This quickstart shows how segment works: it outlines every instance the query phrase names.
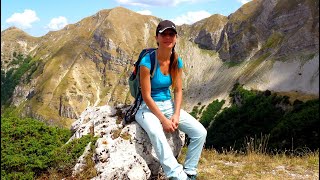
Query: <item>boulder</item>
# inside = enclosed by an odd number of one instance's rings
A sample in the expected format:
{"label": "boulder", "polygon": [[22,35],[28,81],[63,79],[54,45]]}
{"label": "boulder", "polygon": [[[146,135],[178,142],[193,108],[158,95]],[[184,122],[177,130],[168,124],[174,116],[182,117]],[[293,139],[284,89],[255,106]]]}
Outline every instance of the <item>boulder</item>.
{"label": "boulder", "polygon": [[[164,174],[152,145],[146,133],[136,121],[126,124],[123,119],[124,114],[127,108],[123,106],[119,106],[115,108],[105,105],[107,106],[95,107],[88,107],[72,125],[71,129],[74,133],[73,135],[67,143],[76,138],[80,138],[85,135],[90,134],[99,137],[95,144],[95,149],[92,157],[95,163],[95,167],[98,173],[98,176],[92,179],[127,179],[134,180],[153,179]],[[179,131],[175,131],[174,133],[166,133],[167,139],[175,156],[178,157],[185,140],[185,134]],[[82,171],[82,167],[86,164],[82,155],[76,165],[73,172],[74,175]]]}

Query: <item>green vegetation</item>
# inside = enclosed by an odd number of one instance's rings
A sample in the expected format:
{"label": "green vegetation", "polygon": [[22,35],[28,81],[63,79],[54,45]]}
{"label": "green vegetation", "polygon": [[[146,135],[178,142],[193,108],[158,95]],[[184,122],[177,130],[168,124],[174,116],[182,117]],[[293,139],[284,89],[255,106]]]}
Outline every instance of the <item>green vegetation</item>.
{"label": "green vegetation", "polygon": [[219,101],[220,100],[216,100],[214,101],[208,105],[208,106],[203,113],[200,119],[200,121],[203,125],[205,128],[209,127],[210,123],[221,108],[225,102],[225,100]]}
{"label": "green vegetation", "polygon": [[201,116],[203,109],[204,111],[205,105],[201,106],[200,110],[199,108],[201,104],[201,102],[199,102],[195,107],[194,105],[192,112],[189,114],[191,115],[195,118],[197,119]]}
{"label": "green vegetation", "polygon": [[[69,143],[62,146],[53,150],[51,154],[51,156],[53,159],[51,163],[50,164],[51,168],[56,169],[54,170],[62,172],[64,177],[70,177],[72,174],[72,169],[76,163],[78,158],[83,154],[85,148],[89,142],[92,142],[92,145],[94,145],[98,137],[94,137],[90,135],[85,135],[79,139],[75,139]],[[92,151],[93,147],[91,147]]]}
{"label": "green vegetation", "polygon": [[199,102],[198,105],[194,106],[192,112],[189,114],[191,115],[195,118],[198,119],[198,115],[200,115],[200,113],[199,109],[198,109],[201,104],[201,102]]}
{"label": "green vegetation", "polygon": [[262,49],[262,50],[276,47],[279,43],[280,45],[283,39],[283,35],[282,34],[278,32],[274,32],[268,39],[264,45],[263,45],[261,49]]}
{"label": "green vegetation", "polygon": [[229,68],[240,65],[242,63],[240,62],[228,61],[230,62],[225,62],[223,63],[229,67],[227,68]]}
{"label": "green vegetation", "polygon": [[[35,63],[30,56],[24,57],[24,56],[20,54],[17,55],[13,54],[15,55],[13,60],[12,60],[10,64],[12,68],[7,71],[6,74],[2,69],[1,72],[1,106],[6,104],[13,94],[13,92],[15,88],[22,80],[26,82],[26,83],[30,82],[31,76],[35,71],[37,68]],[[27,73],[26,77],[24,75]]]}
{"label": "green vegetation", "polygon": [[293,106],[293,110],[283,116],[275,128],[273,128],[271,132],[270,143],[270,147],[275,148],[287,149],[296,148],[303,148],[305,146],[313,150],[319,148],[319,144],[318,143],[319,139],[318,135],[319,131],[319,99],[315,100],[310,100],[305,103],[299,101],[295,101]]}
{"label": "green vegetation", "polygon": [[[265,138],[256,139],[268,146],[268,152],[272,152],[302,149],[308,148],[313,151],[319,148],[318,142],[319,140],[318,132],[319,122],[319,99],[304,102],[296,100],[292,105],[288,96],[279,96],[268,91],[263,92],[246,90],[237,83],[230,94],[232,100],[232,104],[229,108],[225,108],[222,112],[217,115],[210,113],[206,114],[206,119],[213,121],[208,129],[208,134],[206,144],[206,148],[214,148],[221,152],[226,148],[231,148],[235,150],[244,152],[247,147],[246,142],[250,142],[249,137],[256,137],[258,134]],[[267,135],[268,140],[264,141]]]}
{"label": "green vegetation", "polygon": [[40,121],[28,118],[22,119],[15,117],[1,116],[1,179],[35,179],[43,174],[53,170],[58,171],[70,176],[72,168],[75,164],[77,159],[83,152],[85,146],[91,141],[91,142],[96,140],[91,136],[85,136],[79,139],[74,140],[67,144],[65,144],[71,136],[70,130],[56,127],[50,127],[41,122]]}

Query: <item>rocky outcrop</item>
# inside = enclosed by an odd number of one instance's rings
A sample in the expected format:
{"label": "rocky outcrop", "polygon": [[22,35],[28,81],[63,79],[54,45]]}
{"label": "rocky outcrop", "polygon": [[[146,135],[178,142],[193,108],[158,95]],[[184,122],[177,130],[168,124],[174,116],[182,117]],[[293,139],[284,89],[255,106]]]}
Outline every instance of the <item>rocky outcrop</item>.
{"label": "rocky outcrop", "polygon": [[[109,106],[102,106],[100,107],[89,107],[80,115],[79,119],[72,124],[71,130],[74,131],[74,135],[70,138],[69,142],[76,138],[80,138],[84,135],[91,134],[98,137],[95,147],[93,158],[96,164],[95,167],[98,173],[98,176],[92,179],[125,179],[138,180],[149,179],[163,173],[157,157],[148,137],[146,133],[136,121],[129,124],[125,124],[122,119],[125,108],[120,106],[114,109]],[[175,156],[178,156],[184,143],[185,134],[178,131],[173,132],[165,134]],[[75,166],[73,174],[80,173],[85,163],[84,156],[80,157],[76,166]]]}
{"label": "rocky outcrop", "polygon": [[179,29],[179,33],[181,29],[181,35],[185,37],[188,37],[189,41],[193,42],[199,46],[199,48],[209,50],[216,50],[218,43],[220,39],[221,33],[228,20],[226,16],[221,15],[217,14],[215,14],[211,16],[193,24],[189,26],[187,25],[181,26]]}

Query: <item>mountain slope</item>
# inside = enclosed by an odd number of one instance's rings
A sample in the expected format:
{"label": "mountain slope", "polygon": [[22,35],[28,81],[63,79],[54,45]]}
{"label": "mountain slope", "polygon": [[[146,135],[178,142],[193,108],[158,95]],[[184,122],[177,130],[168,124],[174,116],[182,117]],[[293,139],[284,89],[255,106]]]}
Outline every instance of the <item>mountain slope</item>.
{"label": "mountain slope", "polygon": [[[228,17],[215,15],[190,25],[177,26],[179,33],[177,47],[177,51],[184,61],[184,79],[183,88],[184,102],[183,106],[188,110],[200,102],[204,105],[210,103],[214,99],[228,99],[228,95],[231,89],[236,82],[243,84],[249,89],[270,90],[281,92],[294,92],[298,94],[308,94],[319,96],[319,30],[319,9],[314,7],[319,2],[315,0],[300,0],[284,2],[279,0],[255,0],[246,4]],[[12,105],[19,107],[23,115],[32,117],[67,126],[75,119],[89,106],[112,105],[131,102],[132,98],[128,90],[127,79],[139,52],[146,47],[156,47],[154,36],[156,26],[161,19],[151,16],[144,16],[121,7],[103,10],[74,24],[70,24],[61,30],[47,33],[44,37],[34,38],[15,28],[8,29],[2,32],[1,39],[2,62],[9,63],[14,51],[31,55],[38,64],[37,69],[32,75],[30,83],[21,82],[16,88],[12,100]],[[2,66],[2,70],[6,71],[13,67]],[[24,46],[20,45],[22,36]]]}
{"label": "mountain slope", "polygon": [[[155,32],[155,27],[159,19],[149,16],[144,16],[120,7],[109,10],[103,10],[92,16],[84,19],[75,24],[66,26],[65,28],[59,31],[51,32],[40,38],[38,47],[30,52],[37,60],[45,64],[35,72],[33,81],[29,84],[20,84],[21,87],[16,89],[13,99],[13,104],[18,106],[25,100],[26,94],[32,94],[32,98],[27,101],[24,105],[27,110],[27,115],[35,116],[40,119],[62,119],[62,121],[75,118],[88,106],[94,106],[105,103],[124,102],[129,98],[125,78],[134,56],[141,49],[152,45],[155,39],[148,37]],[[123,17],[120,21],[118,17]],[[5,48],[4,51],[9,52]]]}
{"label": "mountain slope", "polygon": [[319,1],[313,0],[254,0],[244,5],[234,13],[229,16],[229,20],[223,31],[217,50],[219,53],[221,59],[228,61],[241,62],[248,58],[251,58],[253,54],[260,56],[267,53],[271,53],[277,59],[282,59],[291,55],[301,55],[301,51],[307,54],[318,51],[319,47]]}

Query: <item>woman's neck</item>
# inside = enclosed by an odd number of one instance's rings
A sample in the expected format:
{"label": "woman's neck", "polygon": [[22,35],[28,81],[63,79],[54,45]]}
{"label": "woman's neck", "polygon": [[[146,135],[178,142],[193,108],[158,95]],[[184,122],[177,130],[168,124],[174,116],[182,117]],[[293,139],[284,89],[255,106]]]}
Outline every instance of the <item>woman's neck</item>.
{"label": "woman's neck", "polygon": [[162,48],[159,47],[157,50],[157,59],[161,61],[165,61],[169,59],[170,59],[171,53],[172,53],[172,49],[168,49]]}

